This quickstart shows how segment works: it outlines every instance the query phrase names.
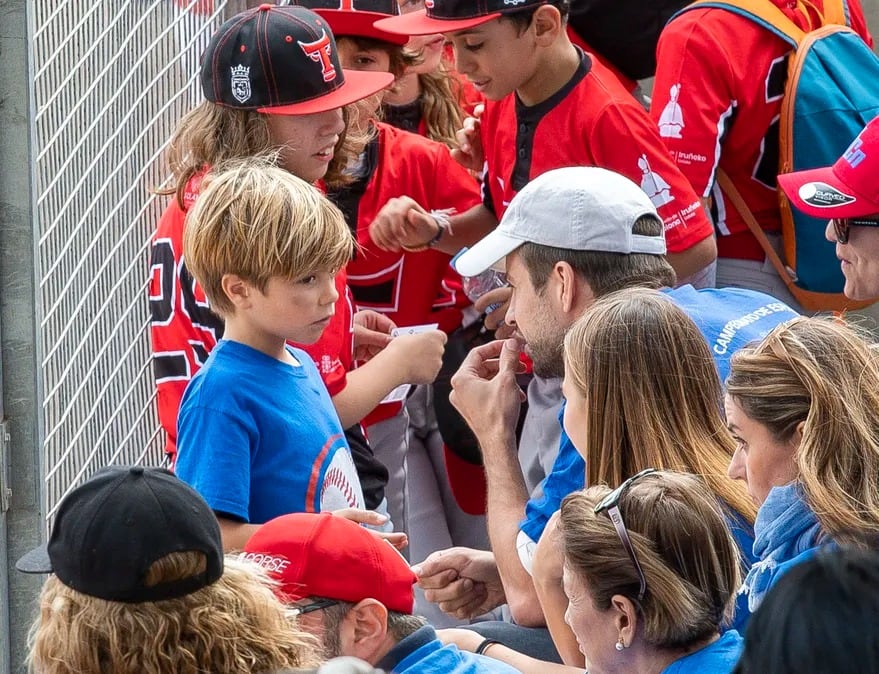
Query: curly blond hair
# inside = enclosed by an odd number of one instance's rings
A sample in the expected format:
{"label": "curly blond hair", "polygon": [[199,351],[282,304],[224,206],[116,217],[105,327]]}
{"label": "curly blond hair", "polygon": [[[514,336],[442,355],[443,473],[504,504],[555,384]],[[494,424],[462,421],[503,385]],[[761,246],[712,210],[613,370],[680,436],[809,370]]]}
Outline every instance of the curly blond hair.
{"label": "curly blond hair", "polygon": [[[30,671],[42,674],[192,674],[242,672],[268,672],[284,668],[309,667],[317,664],[317,644],[314,638],[302,631],[273,593],[272,583],[261,568],[251,563],[227,557],[223,576],[215,583],[184,597],[150,603],[125,603],[108,601],[85,595],[65,585],[54,576],[48,578],[41,591],[38,616],[30,632],[28,664]],[[204,569],[205,559],[200,552],[171,553],[154,563],[147,575],[147,583],[157,584],[189,577]]]}

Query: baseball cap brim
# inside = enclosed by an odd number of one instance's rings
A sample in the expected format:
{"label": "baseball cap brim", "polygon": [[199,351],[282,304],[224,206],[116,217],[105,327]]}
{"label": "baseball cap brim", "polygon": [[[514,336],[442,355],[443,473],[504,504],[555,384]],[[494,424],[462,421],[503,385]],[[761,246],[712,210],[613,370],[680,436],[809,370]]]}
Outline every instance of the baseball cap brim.
{"label": "baseball cap brim", "polygon": [[258,108],[256,112],[275,115],[302,115],[318,113],[343,107],[390,87],[394,80],[394,74],[382,72],[356,71],[343,69],[345,82],[337,88],[330,92],[305,101],[284,105]]}
{"label": "baseball cap brim", "polygon": [[426,9],[397,16],[389,17],[378,21],[374,24],[375,28],[392,33],[410,36],[415,36],[455,32],[472,28],[500,17],[501,13],[497,12],[486,15],[459,19],[441,19],[428,17]]}
{"label": "baseball cap brim", "polygon": [[[862,217],[879,213],[879,203],[861,196],[840,180],[831,166],[778,175],[778,183],[794,207],[809,216],[825,219]],[[806,196],[814,193],[823,186],[828,186],[840,194],[841,203],[837,204],[817,205]]]}
{"label": "baseball cap brim", "polygon": [[26,573],[39,574],[46,574],[54,572],[48,552],[48,542],[30,551],[18,559],[15,566],[18,571]]}
{"label": "baseball cap brim", "polygon": [[456,271],[463,276],[475,276],[492,267],[502,268],[502,264],[499,264],[506,256],[524,244],[526,240],[511,236],[497,228],[490,233],[473,246],[465,250],[455,257],[452,263]]}
{"label": "baseball cap brim", "polygon": [[402,46],[408,42],[409,36],[391,32],[375,27],[375,22],[388,18],[394,18],[389,15],[380,12],[354,11],[314,8],[314,12],[326,20],[336,38],[350,36],[370,38]]}

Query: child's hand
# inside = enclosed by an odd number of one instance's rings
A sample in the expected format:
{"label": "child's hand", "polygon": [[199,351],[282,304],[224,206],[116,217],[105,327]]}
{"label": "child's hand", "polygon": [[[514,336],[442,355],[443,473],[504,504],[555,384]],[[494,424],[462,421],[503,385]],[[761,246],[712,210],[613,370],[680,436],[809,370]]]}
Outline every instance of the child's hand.
{"label": "child's hand", "polygon": [[484,111],[484,104],[479,104],[474,109],[474,115],[465,119],[463,123],[463,128],[456,132],[456,137],[459,147],[451,152],[453,158],[460,164],[471,171],[478,172],[482,171],[485,161],[481,138],[481,116]]}
{"label": "child's hand", "polygon": [[417,384],[428,384],[434,381],[442,365],[442,358],[447,337],[444,332],[437,330],[430,330],[421,333],[396,337],[386,349],[386,353],[391,357],[401,376],[400,383]]}
{"label": "child's hand", "polygon": [[[373,511],[357,508],[349,508],[351,507],[332,511],[332,514],[349,520],[359,524],[373,526],[379,526],[384,525],[387,521],[387,516]],[[384,532],[373,529],[368,529],[369,533],[381,539],[386,540],[398,550],[405,548],[408,544],[408,538],[406,532]]]}
{"label": "child's hand", "polygon": [[360,310],[353,315],[354,331],[353,335],[354,351],[354,359],[366,362],[386,347],[392,340],[390,332],[397,327],[393,321],[383,314],[370,310]]}
{"label": "child's hand", "polygon": [[396,252],[403,248],[419,248],[434,239],[438,231],[439,225],[435,218],[431,215],[414,200],[406,196],[389,199],[369,226],[370,239],[381,249]]}

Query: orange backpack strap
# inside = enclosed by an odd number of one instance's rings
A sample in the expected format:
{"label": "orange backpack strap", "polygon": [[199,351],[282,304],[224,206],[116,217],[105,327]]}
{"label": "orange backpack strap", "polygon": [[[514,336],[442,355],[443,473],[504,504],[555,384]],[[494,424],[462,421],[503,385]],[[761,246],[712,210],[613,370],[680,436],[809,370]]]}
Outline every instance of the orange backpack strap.
{"label": "orange backpack strap", "polygon": [[822,25],[835,25],[848,26],[850,22],[847,9],[847,3],[843,0],[824,0],[822,14],[824,20]]}
{"label": "orange backpack strap", "polygon": [[[702,7],[712,7],[725,9],[741,15],[748,16],[793,45],[799,45],[805,35],[804,31],[800,28],[789,18],[770,0],[698,0],[686,6],[687,10]],[[831,5],[840,0],[830,0]]]}
{"label": "orange backpack strap", "polygon": [[795,284],[791,272],[785,265],[778,253],[772,245],[762,228],[745,202],[740,193],[729,177],[722,169],[718,169],[716,174],[717,182],[723,192],[736,209],[748,226],[751,232],[760,244],[769,260],[778,274],[795,296],[799,289]]}

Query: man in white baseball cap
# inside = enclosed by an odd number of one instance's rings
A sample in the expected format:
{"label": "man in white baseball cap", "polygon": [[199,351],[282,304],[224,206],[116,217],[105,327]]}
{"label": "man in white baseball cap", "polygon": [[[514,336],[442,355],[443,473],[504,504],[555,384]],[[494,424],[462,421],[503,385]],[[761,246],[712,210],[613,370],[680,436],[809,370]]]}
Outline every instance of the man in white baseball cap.
{"label": "man in white baseball cap", "polygon": [[[458,548],[437,552],[415,567],[427,597],[457,617],[473,617],[506,602],[517,625],[535,627],[545,624],[530,575],[531,553],[548,520],[567,494],[584,486],[585,465],[559,424],[564,335],[599,297],[629,287],[661,289],[694,319],[713,352],[722,378],[734,351],[796,315],[788,306],[765,294],[736,288],[695,290],[691,285],[675,288],[675,273],[665,258],[664,224],[647,195],[633,182],[619,174],[598,167],[571,167],[549,171],[529,183],[515,196],[496,230],[457,257],[455,267],[464,276],[474,276],[492,267],[505,269],[510,286],[505,320],[515,336],[473,349],[453,378],[452,401],[472,429],[482,447],[488,490],[488,522],[492,553]],[[529,410],[518,448],[515,433],[522,395],[514,377],[521,349],[531,358],[535,375],[528,390]],[[520,650],[533,638],[502,626],[479,623],[471,628]],[[547,475],[534,498],[528,498],[543,475]]]}

